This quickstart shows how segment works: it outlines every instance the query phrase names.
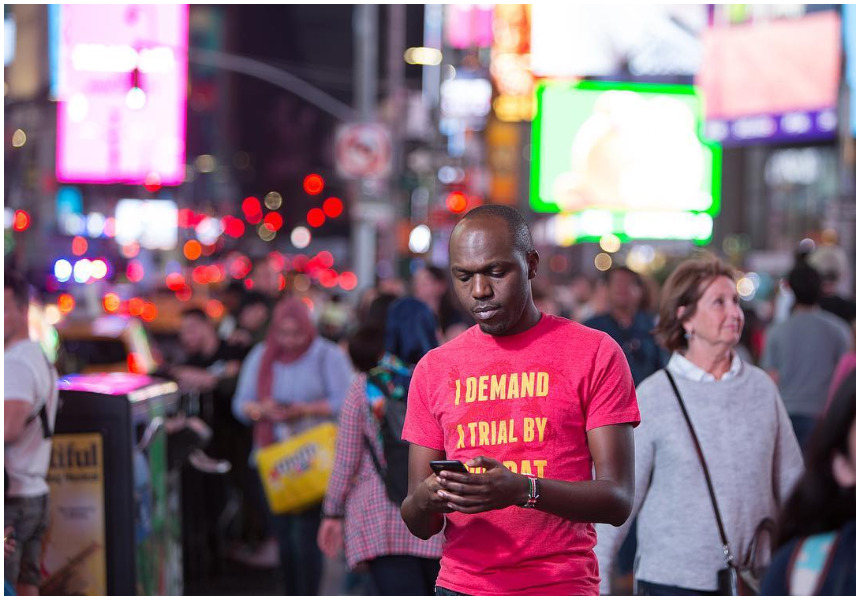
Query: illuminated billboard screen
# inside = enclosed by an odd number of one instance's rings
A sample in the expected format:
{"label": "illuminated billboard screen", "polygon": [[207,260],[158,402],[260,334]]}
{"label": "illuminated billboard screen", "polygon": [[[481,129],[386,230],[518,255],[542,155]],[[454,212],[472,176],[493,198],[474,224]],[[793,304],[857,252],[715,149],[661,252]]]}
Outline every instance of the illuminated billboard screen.
{"label": "illuminated billboard screen", "polygon": [[179,185],[184,179],[187,81],[188,5],[83,5],[65,4],[59,8],[59,50],[56,92],[58,101],[57,141],[57,179],[62,182],[141,184],[145,182],[157,182],[163,185]]}
{"label": "illuminated billboard screen", "polygon": [[530,205],[534,211],[548,213],[565,213],[566,239],[575,241],[597,241],[602,235],[614,234],[624,239],[689,239],[704,243],[710,239],[713,217],[719,212],[721,150],[718,144],[702,140],[703,116],[702,100],[694,86],[597,82],[590,81],[575,83],[541,83],[537,90],[538,111],[532,127],[532,161]]}
{"label": "illuminated billboard screen", "polygon": [[706,100],[707,136],[728,145],[739,145],[764,141],[793,141],[831,139],[837,134],[837,111],[841,58],[840,37],[840,18],[836,11],[822,11],[799,18],[712,28],[703,33],[704,57],[696,81]]}

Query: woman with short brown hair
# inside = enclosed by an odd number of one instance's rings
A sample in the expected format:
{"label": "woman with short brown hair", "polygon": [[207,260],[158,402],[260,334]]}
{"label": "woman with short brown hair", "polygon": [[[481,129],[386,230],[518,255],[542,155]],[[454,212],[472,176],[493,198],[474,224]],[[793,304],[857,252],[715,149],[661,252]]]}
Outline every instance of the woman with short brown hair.
{"label": "woman with short brown hair", "polygon": [[[738,565],[744,563],[759,525],[767,518],[773,518],[802,472],[802,456],[776,386],[764,371],[742,361],[734,349],[740,338],[744,318],[731,268],[711,256],[682,262],[664,283],[656,337],[673,354],[667,366],[643,381],[636,390],[642,421],[635,434],[636,491],[633,510],[626,524],[618,528],[597,524],[597,554],[602,576],[601,593],[607,593],[612,562],[632,522],[637,516],[638,560],[636,572],[637,592],[646,595],[706,595],[718,592],[717,572],[726,567],[722,538],[706,480],[689,427],[694,430],[706,462],[729,549]],[[688,426],[681,403],[690,419]]]}

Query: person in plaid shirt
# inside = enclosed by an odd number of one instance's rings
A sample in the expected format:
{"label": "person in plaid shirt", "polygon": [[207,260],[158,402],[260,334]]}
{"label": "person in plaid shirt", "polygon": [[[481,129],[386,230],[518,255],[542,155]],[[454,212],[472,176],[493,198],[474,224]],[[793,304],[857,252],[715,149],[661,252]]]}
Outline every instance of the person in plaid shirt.
{"label": "person in plaid shirt", "polygon": [[[402,399],[408,391],[413,365],[428,351],[437,346],[434,315],[425,304],[413,298],[404,298],[392,304],[388,314],[385,335],[385,354],[379,358],[382,347],[382,331],[361,329],[350,342],[350,353],[357,368],[371,371],[376,381],[388,388],[384,393],[363,373],[356,377],[347,394],[341,409],[335,461],[323,507],[324,517],[318,535],[319,548],[333,559],[345,545],[347,563],[351,571],[366,561],[373,581],[380,595],[432,595],[442,553],[441,534],[422,541],[412,535],[401,518],[399,508],[387,495],[385,484],[376,469],[365,440],[369,441],[377,458],[384,463],[384,453],[379,426],[384,414],[385,396]],[[370,361],[358,354],[372,354]]]}

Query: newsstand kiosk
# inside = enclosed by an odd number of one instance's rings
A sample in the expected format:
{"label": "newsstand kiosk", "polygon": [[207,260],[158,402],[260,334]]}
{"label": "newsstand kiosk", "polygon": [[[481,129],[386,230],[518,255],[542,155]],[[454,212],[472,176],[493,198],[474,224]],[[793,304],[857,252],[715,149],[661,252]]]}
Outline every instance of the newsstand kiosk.
{"label": "newsstand kiosk", "polygon": [[165,424],[166,417],[175,411],[179,401],[179,391],[176,383],[147,376],[127,373],[63,376],[59,380],[60,400],[53,439],[49,475],[51,516],[42,559],[42,569],[47,572],[41,594],[49,595],[182,595],[182,554],[178,471],[168,469]]}

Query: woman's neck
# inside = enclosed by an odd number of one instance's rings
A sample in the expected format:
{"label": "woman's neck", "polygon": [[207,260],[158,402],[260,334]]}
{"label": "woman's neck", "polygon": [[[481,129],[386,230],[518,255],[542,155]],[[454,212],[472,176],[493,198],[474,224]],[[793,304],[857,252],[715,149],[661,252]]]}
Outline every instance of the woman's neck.
{"label": "woman's neck", "polygon": [[699,344],[692,344],[682,355],[692,363],[714,376],[715,380],[720,380],[731,368],[733,357],[731,348],[727,348],[723,346],[707,347],[700,346]]}

